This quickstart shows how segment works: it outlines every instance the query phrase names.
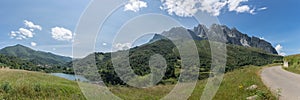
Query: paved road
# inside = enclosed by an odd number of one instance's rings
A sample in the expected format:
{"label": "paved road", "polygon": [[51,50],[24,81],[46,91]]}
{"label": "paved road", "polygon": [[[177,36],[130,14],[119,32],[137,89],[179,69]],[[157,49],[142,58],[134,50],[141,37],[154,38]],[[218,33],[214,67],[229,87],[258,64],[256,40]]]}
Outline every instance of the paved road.
{"label": "paved road", "polygon": [[278,93],[276,92],[279,88],[281,92],[280,95],[281,95],[279,99],[282,100],[300,100],[300,75],[289,72],[281,68],[281,66],[274,66],[276,67],[271,67],[263,69],[261,73],[261,76],[264,83],[267,87],[271,88],[271,89],[274,93]]}

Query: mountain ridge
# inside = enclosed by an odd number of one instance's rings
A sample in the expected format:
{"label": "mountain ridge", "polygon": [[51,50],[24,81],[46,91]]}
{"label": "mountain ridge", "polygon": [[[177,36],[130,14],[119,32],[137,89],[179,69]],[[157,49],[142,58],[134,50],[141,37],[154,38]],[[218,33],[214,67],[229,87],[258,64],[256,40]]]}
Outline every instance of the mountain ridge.
{"label": "mountain ridge", "polygon": [[66,63],[71,61],[72,59],[71,57],[67,57],[58,55],[48,52],[34,50],[30,48],[20,44],[17,44],[13,46],[9,46],[2,49],[0,49],[0,54],[4,55],[17,57],[23,60],[26,60],[34,63],[35,64],[42,66],[62,65],[66,64]]}
{"label": "mountain ridge", "polygon": [[[261,49],[267,52],[268,53],[274,54],[278,54],[278,53],[271,43],[267,42],[267,41],[254,36],[251,37],[239,31],[238,29],[234,28],[229,28],[225,25],[221,25],[215,24],[211,25],[210,28],[208,28],[204,25],[200,24],[198,26],[193,28],[194,29],[187,29],[183,27],[175,27],[169,30],[170,31],[165,31],[160,34],[155,34],[151,40],[148,42],[150,43],[163,39],[171,38],[173,40],[178,38],[182,38],[182,34],[185,32],[188,32],[193,40],[206,40],[221,41],[226,43],[227,44],[232,44],[247,47],[252,47]],[[208,39],[208,37],[216,37],[216,39]]]}

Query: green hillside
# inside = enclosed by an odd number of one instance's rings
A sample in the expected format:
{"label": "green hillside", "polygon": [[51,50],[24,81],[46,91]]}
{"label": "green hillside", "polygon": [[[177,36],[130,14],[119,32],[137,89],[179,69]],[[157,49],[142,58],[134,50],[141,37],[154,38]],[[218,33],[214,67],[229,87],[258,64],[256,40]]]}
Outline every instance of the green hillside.
{"label": "green hillside", "polygon": [[84,97],[77,85],[76,81],[71,81],[46,74],[42,73],[25,71],[21,70],[1,69],[0,70],[0,99],[3,100],[21,100],[44,99],[48,99],[55,100],[53,99],[67,100],[71,100],[69,99],[75,100],[80,99],[80,100],[84,99]]}
{"label": "green hillside", "polygon": [[12,69],[19,69],[31,71],[36,71],[50,73],[55,73],[53,72],[58,73],[58,72],[63,73],[70,73],[70,74],[74,73],[73,69],[71,68],[63,67],[59,66],[55,66],[49,67],[39,66],[30,61],[21,59],[13,56],[8,56],[1,54],[0,55],[0,68],[2,68],[6,67]]}
{"label": "green hillside", "polygon": [[296,55],[293,55],[284,57],[284,61],[287,61],[289,63],[289,67],[284,69],[286,69],[286,70],[296,73],[300,74],[300,54]]}
{"label": "green hillside", "polygon": [[7,47],[0,50],[0,54],[6,55],[8,56],[12,56],[20,58],[20,59],[29,61],[37,65],[41,65],[46,66],[44,65],[54,66],[63,65],[72,60],[70,57],[59,56],[54,54],[40,51],[37,51],[25,46],[21,45],[18,44],[18,45]]}
{"label": "green hillside", "polygon": [[[51,100],[85,100],[85,98],[81,92],[76,82],[75,81],[71,81],[42,73],[35,72],[31,72],[19,70],[4,69],[0,69],[0,99],[11,100],[30,100],[34,99]],[[274,100],[275,98],[268,89],[268,88],[264,86],[260,78],[257,73],[261,70],[262,67],[254,66],[244,66],[244,67],[225,74],[223,81],[218,91],[213,100],[231,100],[235,99],[242,100],[250,96],[257,95],[259,96],[258,100]],[[154,87],[146,88],[136,88],[124,86],[109,86],[109,90],[121,98],[127,100],[135,100],[139,99],[148,100],[157,100],[163,97],[169,93],[173,89],[174,85],[159,85]],[[207,81],[206,79],[198,81],[193,93],[189,98],[189,100],[199,100],[201,96]],[[108,95],[99,90],[94,90],[95,97],[106,97],[101,94]],[[89,89],[103,89],[95,85],[82,83],[80,84],[88,85]],[[256,85],[259,87],[254,90],[246,90],[247,86],[248,87],[252,85]]]}
{"label": "green hillside", "polygon": [[[232,71],[225,74],[222,84],[221,84],[217,93],[213,99],[214,100],[245,100],[248,96],[258,95],[258,98],[255,100],[276,100],[276,97],[272,95],[272,94],[268,89],[263,83],[260,78],[261,77],[257,74],[262,68],[263,67],[253,66],[244,66],[243,68]],[[121,86],[113,86],[110,90],[115,94],[125,100],[145,100],[149,99],[154,100],[158,100],[166,95],[173,89],[174,85],[160,85],[154,87],[143,89],[133,88]],[[199,100],[201,96],[207,82],[206,78],[205,80],[199,80],[192,94],[189,98],[189,100]],[[248,87],[252,85],[256,85],[259,87],[255,90],[246,90],[247,86]]]}
{"label": "green hillside", "polygon": [[[162,84],[175,84],[179,76],[181,60],[177,49],[174,44],[170,41],[166,40],[162,40],[136,47],[129,50],[130,65],[134,71],[137,75],[144,76],[150,73],[150,69],[148,64],[151,56],[155,54],[160,54],[166,59],[167,63],[167,68],[166,73],[163,79],[165,79],[159,83]],[[227,72],[247,65],[253,65],[260,66],[270,64],[276,61],[284,59],[280,56],[272,54],[269,54],[264,51],[260,49],[254,48],[249,48],[235,45],[227,44],[227,63],[226,70]],[[85,58],[78,60],[74,61],[74,64],[81,67],[81,68],[86,69],[92,66],[91,62],[96,56],[96,63],[103,80],[106,84],[110,84],[114,85],[118,84],[125,85],[116,74],[112,65],[111,57],[111,53],[95,53]],[[211,54],[210,49],[209,42],[205,40],[201,41],[195,41],[197,46],[201,65],[199,65],[200,69],[199,72],[200,74],[199,79],[206,79],[209,75],[211,63]],[[90,77],[89,73],[79,72],[83,70],[77,69],[78,73],[84,75],[93,81],[93,77]],[[184,42],[189,42],[188,40]],[[118,59],[123,59],[122,57]]]}

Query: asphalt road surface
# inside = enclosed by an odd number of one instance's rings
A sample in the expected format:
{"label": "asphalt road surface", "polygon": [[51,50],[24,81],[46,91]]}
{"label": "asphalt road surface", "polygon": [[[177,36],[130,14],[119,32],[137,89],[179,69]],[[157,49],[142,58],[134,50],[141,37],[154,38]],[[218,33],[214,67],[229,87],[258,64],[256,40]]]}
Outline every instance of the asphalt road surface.
{"label": "asphalt road surface", "polygon": [[[265,85],[270,88],[273,93],[275,94],[279,93],[281,95],[279,98],[281,100],[300,100],[300,75],[289,72],[281,68],[281,66],[274,66],[276,67],[271,67],[263,69],[261,72],[261,77]],[[278,91],[279,89],[279,92]]]}

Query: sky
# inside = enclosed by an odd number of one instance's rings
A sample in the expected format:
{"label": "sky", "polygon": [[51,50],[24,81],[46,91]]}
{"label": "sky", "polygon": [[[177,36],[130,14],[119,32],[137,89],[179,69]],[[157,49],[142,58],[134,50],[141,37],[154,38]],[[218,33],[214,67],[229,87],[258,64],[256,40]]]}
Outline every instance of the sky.
{"label": "sky", "polygon": [[[201,12],[208,14],[212,18],[217,18],[220,24],[224,24],[232,28],[234,27],[243,33],[253,36],[259,37],[272,43],[272,44],[281,55],[300,54],[300,45],[298,41],[300,38],[300,25],[299,21],[300,15],[300,0],[287,0],[283,1],[277,0],[116,0],[116,2],[120,1],[122,4],[114,9],[114,11],[106,15],[106,19],[103,23],[96,38],[96,51],[102,52],[106,52],[118,50],[145,43],[156,33],[160,33],[173,27],[180,26],[188,28],[192,28],[201,23],[196,20],[195,16]],[[72,43],[76,44],[76,36],[84,36],[89,37],[88,25],[87,33],[76,33],[76,29],[79,21],[92,1],[90,0],[4,0],[0,0],[0,48],[20,44],[27,46],[36,50],[44,51],[67,56],[72,56]],[[109,0],[101,0],[104,1],[98,5],[103,9],[96,9],[99,15],[103,14],[111,5],[105,2]]]}

